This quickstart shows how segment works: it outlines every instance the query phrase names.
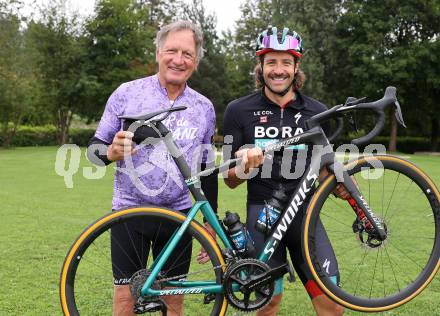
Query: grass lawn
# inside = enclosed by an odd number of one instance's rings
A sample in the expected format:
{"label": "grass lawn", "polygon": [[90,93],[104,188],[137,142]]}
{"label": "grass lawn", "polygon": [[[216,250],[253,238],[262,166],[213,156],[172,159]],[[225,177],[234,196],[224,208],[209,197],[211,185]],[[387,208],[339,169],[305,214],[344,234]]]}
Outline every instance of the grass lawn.
{"label": "grass lawn", "polygon": [[[113,168],[109,167],[104,177],[94,180],[86,179],[83,175],[83,167],[90,167],[85,158],[83,149],[78,171],[73,177],[73,188],[67,188],[63,178],[55,173],[55,166],[57,147],[42,147],[40,148],[17,148],[9,150],[0,150],[0,219],[0,315],[61,315],[58,296],[58,284],[60,269],[67,251],[76,237],[89,223],[110,211],[113,182]],[[429,287],[417,298],[399,309],[384,313],[386,315],[440,315],[440,277],[437,277]],[[298,279],[294,284],[285,283],[285,295],[279,315],[314,315],[307,295]],[[226,188],[220,180],[219,214],[222,219],[226,210],[238,211],[245,219],[245,185],[233,191]],[[408,159],[426,171],[438,186],[440,185],[440,158],[432,156],[412,156]],[[347,312],[346,315],[358,315],[361,313]],[[234,315],[234,311],[230,309],[229,314]]]}

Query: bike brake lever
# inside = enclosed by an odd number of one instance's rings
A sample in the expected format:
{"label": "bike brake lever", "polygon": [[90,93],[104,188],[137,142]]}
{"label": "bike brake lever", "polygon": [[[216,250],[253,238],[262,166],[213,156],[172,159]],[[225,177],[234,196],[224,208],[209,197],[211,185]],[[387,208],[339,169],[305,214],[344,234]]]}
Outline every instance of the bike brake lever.
{"label": "bike brake lever", "polygon": [[396,109],[395,114],[396,119],[399,123],[401,125],[406,128],[406,126],[404,122],[400,106],[399,102],[396,100],[394,104]]}
{"label": "bike brake lever", "polygon": [[364,101],[365,99],[366,101],[366,97],[364,97],[357,99],[353,97],[348,97],[344,106],[352,106],[360,103]]}

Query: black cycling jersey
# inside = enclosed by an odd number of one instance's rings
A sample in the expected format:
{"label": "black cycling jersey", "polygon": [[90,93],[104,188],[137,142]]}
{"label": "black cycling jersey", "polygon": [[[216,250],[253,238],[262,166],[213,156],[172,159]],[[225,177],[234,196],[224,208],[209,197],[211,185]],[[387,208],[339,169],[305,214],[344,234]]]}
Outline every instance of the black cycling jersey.
{"label": "black cycling jersey", "polygon": [[[228,105],[224,115],[224,125],[223,130],[225,137],[224,156],[225,160],[234,155],[236,151],[245,145],[252,147],[256,146],[263,147],[280,140],[300,134],[306,130],[305,122],[311,117],[326,110],[326,106],[319,102],[298,92],[295,99],[282,106],[272,102],[264,93],[264,89],[246,96],[232,102]],[[303,145],[292,146],[282,152],[277,152],[273,155],[268,155],[265,160],[257,175],[247,181],[248,196],[247,201],[253,203],[260,203],[270,198],[271,192],[277,185],[281,181],[289,193],[294,191],[310,161],[312,147]],[[291,170],[285,168],[281,171],[282,156],[286,156],[283,165],[291,160],[291,164],[286,164]],[[307,156],[307,160],[302,159],[302,163],[298,164],[298,170],[295,170],[297,157],[301,158]],[[263,166],[267,164],[272,165],[272,170]],[[230,138],[228,134],[232,136],[232,143]]]}

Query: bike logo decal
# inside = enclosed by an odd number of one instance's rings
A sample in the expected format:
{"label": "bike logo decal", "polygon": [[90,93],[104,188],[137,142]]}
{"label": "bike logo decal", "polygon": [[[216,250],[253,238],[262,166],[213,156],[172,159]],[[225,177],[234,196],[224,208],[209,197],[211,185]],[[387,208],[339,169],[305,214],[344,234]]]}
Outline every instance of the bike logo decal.
{"label": "bike logo decal", "polygon": [[329,260],[326,258],[322,267],[324,268],[327,274],[329,274],[329,270],[330,264],[331,263],[330,260]]}
{"label": "bike logo decal", "polygon": [[295,122],[297,126],[298,124],[299,119],[302,117],[302,116],[300,112],[298,113],[294,116],[295,118]]}
{"label": "bike logo decal", "polygon": [[261,111],[254,111],[253,114],[254,116],[269,115],[273,115],[273,112],[269,110],[265,110]]}
{"label": "bike logo decal", "polygon": [[298,191],[295,195],[282,218],[278,223],[276,227],[272,236],[276,239],[272,244],[269,244],[265,247],[264,252],[265,254],[269,254],[269,258],[273,255],[274,251],[274,247],[277,241],[281,241],[289,226],[293,220],[300,207],[304,202],[306,195],[311,189],[318,177],[318,175],[314,173],[310,170],[306,178],[302,183]]}
{"label": "bike logo decal", "polygon": [[380,229],[384,229],[381,223],[379,218],[372,212],[368,204],[364,198],[363,196],[359,196],[359,198],[362,202],[365,208],[370,215],[373,220],[378,228]]}
{"label": "bike logo decal", "polygon": [[202,292],[202,288],[194,288],[190,289],[177,289],[163,290],[159,291],[159,295],[175,295],[194,294],[198,294]]}
{"label": "bike logo decal", "polygon": [[[264,138],[260,139],[255,139],[255,145],[263,149],[264,148],[267,146],[275,144],[280,140],[276,139],[271,139]],[[297,144],[299,145],[294,145],[286,147],[286,149],[295,150],[301,150],[306,149],[306,145],[304,144]]]}
{"label": "bike logo decal", "polygon": [[187,185],[188,186],[195,184],[199,182],[199,178],[195,176],[190,178],[189,178],[185,180],[185,182]]}
{"label": "bike logo decal", "polygon": [[296,137],[291,139],[277,143],[273,145],[269,145],[266,149],[266,151],[275,151],[279,150],[284,147],[289,145],[297,143],[300,141],[301,137]]}
{"label": "bike logo decal", "polygon": [[273,126],[266,127],[264,126],[255,126],[254,129],[254,137],[257,138],[270,138],[275,139],[280,137],[281,138],[290,138],[297,135],[304,133],[304,131],[301,127],[293,128],[290,126],[281,126],[280,128]]}

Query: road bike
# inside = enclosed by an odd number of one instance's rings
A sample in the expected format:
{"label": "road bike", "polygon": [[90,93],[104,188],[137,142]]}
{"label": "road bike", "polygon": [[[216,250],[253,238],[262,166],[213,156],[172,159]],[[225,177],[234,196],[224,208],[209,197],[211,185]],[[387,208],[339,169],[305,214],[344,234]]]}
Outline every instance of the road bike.
{"label": "road bike", "polygon": [[[158,231],[171,228],[170,237],[162,251],[153,257],[148,253],[139,253],[132,259],[140,268],[130,279],[130,289],[136,301],[135,309],[137,313],[147,312],[165,313],[173,309],[161,298],[171,295],[184,295],[185,315],[226,315],[228,305],[245,312],[258,310],[269,302],[274,292],[274,281],[289,272],[288,264],[270,269],[267,262],[284,237],[293,219],[305,201],[310,198],[303,223],[302,246],[308,267],[322,291],[334,301],[350,309],[367,312],[385,311],[399,306],[414,298],[431,282],[440,266],[440,194],[434,183],[422,170],[404,159],[387,155],[367,155],[343,164],[338,161],[330,142],[342,129],[342,118],[354,111],[370,111],[376,115],[377,123],[367,135],[351,142],[356,145],[367,144],[382,130],[385,120],[384,109],[394,105],[397,120],[404,125],[394,86],[388,87],[383,98],[373,102],[350,98],[344,104],[338,105],[309,119],[308,130],[303,133],[266,146],[263,153],[268,154],[299,144],[313,144],[314,154],[297,188],[267,238],[263,250],[254,258],[244,258],[236,250],[222,223],[214,212],[199,186],[201,177],[214,176],[239,164],[241,159],[231,159],[214,168],[193,175],[171,133],[162,122],[173,111],[182,110],[186,107],[177,107],[140,116],[122,117],[129,126],[152,130],[158,139],[163,141],[180,171],[194,199],[194,204],[186,214],[157,206],[140,206],[112,212],[95,221],[82,232],[70,248],[63,263],[60,280],[60,296],[62,309],[65,315],[110,314],[112,306],[113,280],[111,259],[110,240],[114,229],[126,229],[129,222],[146,223],[155,222]],[[314,236],[319,225],[324,227],[335,253],[341,282],[335,282],[328,274],[328,262],[322,256]],[[182,253],[191,248],[192,255],[189,273],[170,276],[163,268],[172,253]],[[331,119],[337,119],[338,127],[332,136],[327,137],[320,125]],[[195,217],[200,211],[218,235],[216,241]],[[342,183],[351,196],[348,200],[338,199],[333,193],[338,183]],[[196,255],[203,247],[211,259],[205,264],[196,263]],[[325,166],[330,173],[324,180],[319,180],[319,172]],[[135,238],[142,238],[142,232],[129,232]],[[183,243],[183,235],[190,236],[190,241]]]}

